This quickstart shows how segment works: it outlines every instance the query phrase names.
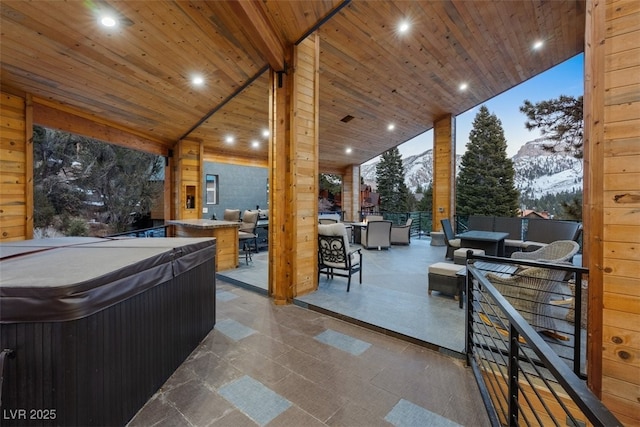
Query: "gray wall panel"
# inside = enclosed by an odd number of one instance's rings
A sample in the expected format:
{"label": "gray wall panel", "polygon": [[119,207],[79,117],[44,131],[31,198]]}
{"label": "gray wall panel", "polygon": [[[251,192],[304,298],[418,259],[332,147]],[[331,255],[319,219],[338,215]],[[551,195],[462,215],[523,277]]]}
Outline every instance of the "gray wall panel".
{"label": "gray wall panel", "polygon": [[206,180],[206,174],[218,175],[218,205],[206,204],[206,181],[202,186],[202,193],[203,207],[208,208],[208,213],[201,213],[201,218],[210,219],[214,213],[218,219],[223,219],[224,209],[238,209],[242,211],[255,209],[258,205],[263,210],[268,209],[267,192],[268,169],[262,167],[242,166],[211,162],[205,162],[203,180]]}

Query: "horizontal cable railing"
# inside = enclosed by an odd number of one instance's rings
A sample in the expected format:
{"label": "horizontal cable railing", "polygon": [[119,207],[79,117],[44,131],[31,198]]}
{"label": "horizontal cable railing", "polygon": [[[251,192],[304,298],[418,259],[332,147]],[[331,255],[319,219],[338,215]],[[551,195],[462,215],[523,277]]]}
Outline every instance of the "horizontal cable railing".
{"label": "horizontal cable railing", "polygon": [[[483,256],[474,257],[470,255],[467,264],[466,354],[480,388],[494,425],[584,425],[588,423],[595,425],[621,425],[618,421],[586,386],[584,373],[585,333],[580,321],[581,304],[575,304],[575,326],[566,327],[566,321],[553,312],[558,306],[551,302],[572,298],[568,292],[568,278],[579,282],[588,271],[581,267],[525,261]],[[576,299],[580,301],[580,287],[576,285]],[[523,289],[508,289],[507,286],[518,286]]]}
{"label": "horizontal cable railing", "polygon": [[[432,228],[432,216],[431,212],[425,211],[399,212],[394,212],[384,211],[382,212],[375,212],[374,215],[382,215],[384,219],[392,221],[394,224],[399,225],[405,224],[408,218],[413,218],[412,222],[410,236],[423,236],[430,235]],[[361,211],[359,216],[363,219],[368,215],[373,214],[369,212]]]}
{"label": "horizontal cable railing", "polygon": [[106,236],[107,237],[167,237],[167,229],[170,225],[162,225],[148,228],[132,230],[125,232],[117,233]]}

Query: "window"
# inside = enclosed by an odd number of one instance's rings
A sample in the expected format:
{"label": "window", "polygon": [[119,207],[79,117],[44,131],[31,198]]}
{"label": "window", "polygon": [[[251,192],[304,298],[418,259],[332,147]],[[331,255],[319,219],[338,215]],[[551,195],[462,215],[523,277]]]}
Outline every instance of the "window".
{"label": "window", "polygon": [[218,175],[212,175],[206,174],[206,204],[218,204]]}

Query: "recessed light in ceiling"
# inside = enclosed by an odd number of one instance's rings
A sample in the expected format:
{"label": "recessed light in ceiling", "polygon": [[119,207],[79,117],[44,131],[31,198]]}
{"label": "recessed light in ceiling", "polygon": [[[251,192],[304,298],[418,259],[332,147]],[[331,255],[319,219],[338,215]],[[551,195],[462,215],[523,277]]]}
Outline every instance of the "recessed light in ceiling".
{"label": "recessed light in ceiling", "polygon": [[468,89],[468,83],[465,82],[460,84],[459,89],[460,91],[464,91]]}
{"label": "recessed light in ceiling", "polygon": [[388,131],[393,131],[395,128],[395,124],[391,123],[387,126]]}
{"label": "recessed light in ceiling", "polygon": [[202,76],[198,75],[194,75],[192,78],[192,83],[197,86],[200,86],[204,84],[204,79]]}
{"label": "recessed light in ceiling", "polygon": [[344,116],[341,120],[342,122],[347,123],[352,120],[354,119],[354,117],[350,115],[348,115]]}
{"label": "recessed light in ceiling", "polygon": [[262,132],[262,136],[266,138],[270,136],[270,134],[269,130],[265,129]]}
{"label": "recessed light in ceiling", "polygon": [[252,140],[252,147],[255,148],[259,148],[260,144],[259,142],[254,140],[253,142]]}
{"label": "recessed light in ceiling", "polygon": [[534,50],[538,50],[542,48],[544,44],[545,43],[541,40],[538,40],[534,42],[533,47]]}
{"label": "recessed light in ceiling", "polygon": [[225,138],[225,142],[228,144],[230,144],[234,143],[234,137],[232,136],[228,136]]}
{"label": "recessed light in ceiling", "polygon": [[100,24],[104,26],[109,28],[111,27],[115,27],[118,23],[117,19],[114,16],[110,14],[105,14],[100,17]]}
{"label": "recessed light in ceiling", "polygon": [[352,148],[349,147],[345,149],[345,153],[347,154],[351,154],[352,152]]}
{"label": "recessed light in ceiling", "polygon": [[402,21],[398,26],[398,31],[401,33],[407,33],[410,28],[410,24],[406,21]]}

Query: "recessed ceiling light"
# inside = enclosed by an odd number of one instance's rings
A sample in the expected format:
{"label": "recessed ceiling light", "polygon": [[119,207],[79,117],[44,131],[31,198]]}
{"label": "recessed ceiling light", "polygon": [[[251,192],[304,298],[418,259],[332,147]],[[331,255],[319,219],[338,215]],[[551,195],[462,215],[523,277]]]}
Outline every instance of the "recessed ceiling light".
{"label": "recessed ceiling light", "polygon": [[403,21],[399,24],[398,29],[398,31],[401,33],[405,33],[409,30],[410,26],[410,25],[407,21]]}
{"label": "recessed ceiling light", "polygon": [[393,131],[395,128],[395,124],[391,123],[389,124],[388,124],[387,128],[389,131]]}
{"label": "recessed ceiling light", "polygon": [[234,137],[229,135],[225,138],[225,142],[228,144],[232,144],[234,141]]}
{"label": "recessed ceiling light", "polygon": [[465,83],[461,83],[459,87],[460,92],[461,91],[464,91],[468,89],[468,85],[465,81]]}
{"label": "recessed ceiling light", "polygon": [[199,86],[203,84],[204,83],[204,79],[202,76],[198,75],[194,75],[192,78],[192,83],[197,86]]}
{"label": "recessed ceiling light", "polygon": [[351,154],[352,152],[352,148],[349,147],[345,149],[345,153],[347,154]]}
{"label": "recessed ceiling light", "polygon": [[542,48],[544,44],[545,43],[541,40],[536,40],[538,41],[534,42],[533,47],[534,50],[538,50]]}
{"label": "recessed ceiling light", "polygon": [[114,27],[117,25],[117,21],[115,17],[114,16],[109,14],[105,14],[100,17],[100,22],[103,26],[108,27]]}
{"label": "recessed ceiling light", "polygon": [[259,142],[254,140],[253,142],[252,140],[252,147],[255,148],[259,148],[260,144]]}
{"label": "recessed ceiling light", "polygon": [[267,136],[268,138],[270,134],[269,130],[266,129],[262,131],[262,136],[266,138]]}

